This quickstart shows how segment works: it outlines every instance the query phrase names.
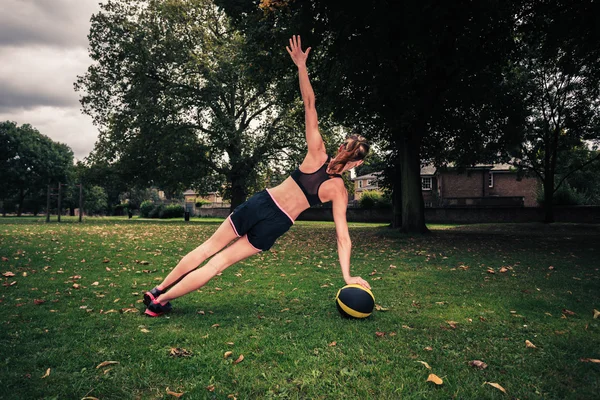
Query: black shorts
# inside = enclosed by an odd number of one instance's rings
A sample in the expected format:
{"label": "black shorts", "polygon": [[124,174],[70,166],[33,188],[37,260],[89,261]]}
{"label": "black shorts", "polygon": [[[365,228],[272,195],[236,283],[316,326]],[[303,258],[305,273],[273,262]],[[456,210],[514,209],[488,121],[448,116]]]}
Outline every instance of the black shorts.
{"label": "black shorts", "polygon": [[240,237],[246,235],[248,240],[252,246],[258,250],[266,251],[270,249],[277,239],[286,232],[293,225],[293,221],[287,213],[282,210],[266,189],[254,195],[240,206],[235,208],[232,214],[228,217],[237,236]]}

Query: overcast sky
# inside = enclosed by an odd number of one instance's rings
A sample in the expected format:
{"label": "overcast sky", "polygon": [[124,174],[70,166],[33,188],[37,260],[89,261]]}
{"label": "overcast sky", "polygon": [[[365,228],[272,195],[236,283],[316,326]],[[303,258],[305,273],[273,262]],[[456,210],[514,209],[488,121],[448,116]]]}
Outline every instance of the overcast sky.
{"label": "overcast sky", "polygon": [[78,94],[72,88],[77,76],[84,74],[91,61],[88,56],[88,39],[91,15],[99,10],[99,0],[0,0],[0,121],[10,120],[20,125],[28,123],[54,140],[69,145],[73,150],[76,158],[80,160],[87,156],[94,146],[98,133],[89,116],[81,114]]}

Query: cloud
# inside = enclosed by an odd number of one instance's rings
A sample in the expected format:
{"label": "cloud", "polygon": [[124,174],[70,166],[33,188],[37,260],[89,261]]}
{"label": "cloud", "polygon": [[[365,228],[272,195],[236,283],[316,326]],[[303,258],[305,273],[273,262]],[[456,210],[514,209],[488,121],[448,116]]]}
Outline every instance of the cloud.
{"label": "cloud", "polygon": [[98,132],[90,117],[81,113],[78,94],[72,87],[78,75],[83,75],[92,61],[88,55],[88,36],[91,15],[101,9],[97,0],[1,0],[2,4],[0,16],[0,121],[10,120],[20,125],[28,123],[53,140],[67,144],[72,148],[77,159],[83,159],[93,148]]}
{"label": "cloud", "polygon": [[0,48],[0,72],[0,110],[5,112],[11,109],[30,109],[39,106],[72,107],[79,107],[78,94],[73,90],[73,85],[78,75],[82,75],[91,63],[86,50],[79,48],[57,48],[31,46],[22,48],[10,47]]}
{"label": "cloud", "polygon": [[92,14],[98,11],[100,7],[97,0],[2,0],[2,13],[0,13],[0,46],[22,46],[31,44],[52,46],[87,47],[88,43],[87,38]]}

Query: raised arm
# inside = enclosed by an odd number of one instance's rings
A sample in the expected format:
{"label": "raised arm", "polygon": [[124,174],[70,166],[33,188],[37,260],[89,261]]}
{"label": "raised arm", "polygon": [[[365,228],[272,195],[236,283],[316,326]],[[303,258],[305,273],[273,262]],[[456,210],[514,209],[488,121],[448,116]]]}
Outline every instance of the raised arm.
{"label": "raised arm", "polygon": [[350,274],[351,242],[347,222],[346,213],[348,202],[347,192],[343,186],[334,200],[333,199],[332,209],[336,230],[339,260],[342,272],[343,278],[346,284],[359,284],[366,288],[370,289],[369,283],[360,277],[352,277]]}
{"label": "raised arm", "polygon": [[298,68],[300,89],[305,109],[306,138],[309,154],[317,155],[321,152],[326,152],[324,143],[318,129],[318,120],[315,105],[315,96],[310,82],[306,65],[306,61],[311,48],[307,48],[305,53],[301,48],[301,41],[300,36],[294,35],[290,40],[290,45],[285,47],[290,55],[294,63]]}

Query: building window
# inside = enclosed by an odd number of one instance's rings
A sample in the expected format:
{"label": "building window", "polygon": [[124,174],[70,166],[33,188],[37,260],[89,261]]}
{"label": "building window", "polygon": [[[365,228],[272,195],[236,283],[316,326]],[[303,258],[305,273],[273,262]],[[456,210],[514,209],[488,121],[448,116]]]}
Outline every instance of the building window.
{"label": "building window", "polygon": [[493,188],[494,186],[494,181],[493,177],[494,179],[493,173],[490,172],[488,175],[488,184],[490,188]]}
{"label": "building window", "polygon": [[366,186],[370,186],[371,185],[371,181],[370,180],[366,180]]}
{"label": "building window", "polygon": [[430,177],[423,177],[421,178],[422,186],[422,190],[431,190],[432,188],[432,178]]}
{"label": "building window", "polygon": [[359,180],[358,183],[358,188],[362,188],[362,182],[363,184],[362,180]]}

